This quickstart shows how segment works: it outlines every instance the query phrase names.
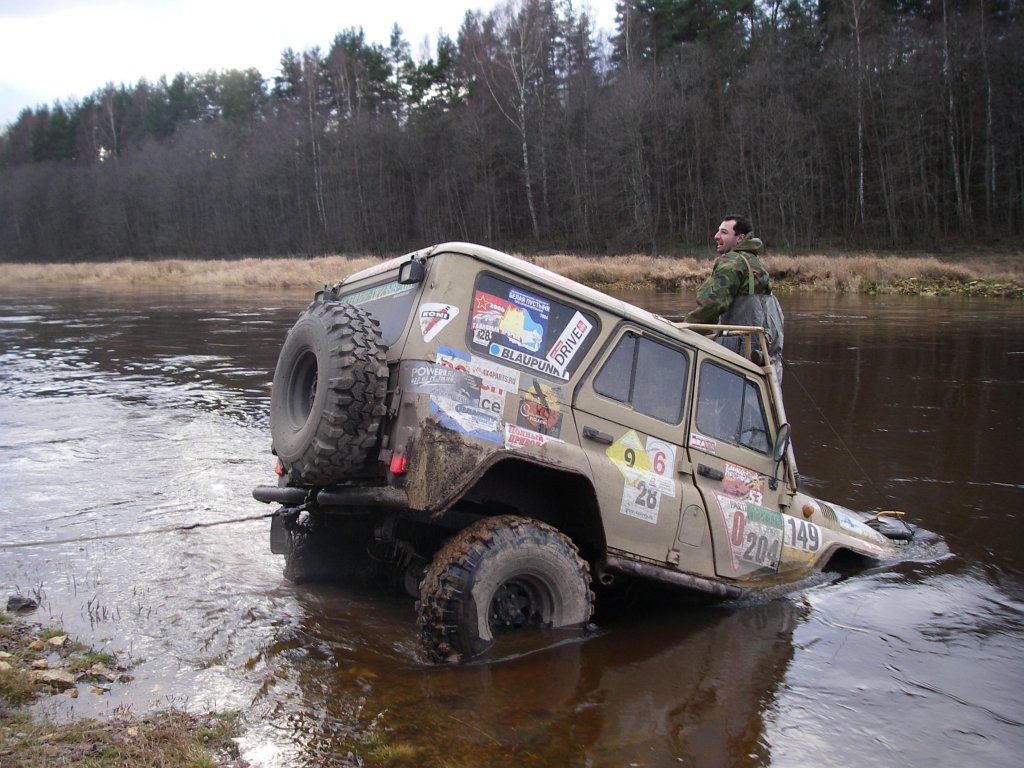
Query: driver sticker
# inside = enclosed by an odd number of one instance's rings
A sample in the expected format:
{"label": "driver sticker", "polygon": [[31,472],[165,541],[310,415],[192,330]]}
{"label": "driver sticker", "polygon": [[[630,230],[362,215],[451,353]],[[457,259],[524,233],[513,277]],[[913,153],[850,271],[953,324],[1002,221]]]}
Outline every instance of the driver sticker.
{"label": "driver sticker", "polygon": [[593,329],[593,325],[577,310],[575,314],[545,356],[547,360],[557,366],[559,378],[568,378],[567,371],[568,367],[590,333]]}
{"label": "driver sticker", "polygon": [[724,521],[733,568],[739,571],[744,565],[748,568],[778,570],[784,535],[782,515],[777,512],[746,501],[716,492],[715,496]]}
{"label": "driver sticker", "polygon": [[459,308],[450,304],[430,302],[421,304],[419,308],[419,322],[424,341],[429,342],[435,338],[446,325],[459,314]]}

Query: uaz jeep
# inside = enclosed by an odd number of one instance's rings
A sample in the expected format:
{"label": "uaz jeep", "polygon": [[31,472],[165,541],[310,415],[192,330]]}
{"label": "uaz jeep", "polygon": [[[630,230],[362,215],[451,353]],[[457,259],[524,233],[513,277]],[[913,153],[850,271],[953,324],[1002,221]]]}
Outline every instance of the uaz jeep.
{"label": "uaz jeep", "polygon": [[[417,595],[418,626],[426,651],[437,660],[469,659],[487,650],[498,632],[533,626],[566,627],[586,624],[592,616],[595,583],[647,579],[721,599],[804,579],[842,552],[871,559],[889,557],[911,530],[891,517],[861,515],[800,493],[783,405],[760,329],[679,325],[524,261],[475,244],[447,243],[390,260],[320,291],[287,335],[274,374],[270,410],[273,450],[278,458],[279,485],[255,488],[255,499],[283,504],[271,527],[271,550],[285,555],[285,576],[294,581],[385,564]],[[744,342],[738,355],[705,334],[736,334]]]}

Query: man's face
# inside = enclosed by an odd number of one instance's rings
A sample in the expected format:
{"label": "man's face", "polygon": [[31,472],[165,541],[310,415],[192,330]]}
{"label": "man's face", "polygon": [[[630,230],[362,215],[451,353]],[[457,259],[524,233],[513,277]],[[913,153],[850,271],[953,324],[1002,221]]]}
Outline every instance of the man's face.
{"label": "man's face", "polygon": [[731,220],[725,220],[720,225],[714,237],[717,253],[722,254],[731,250],[746,238],[747,234],[736,234],[734,230],[735,221]]}

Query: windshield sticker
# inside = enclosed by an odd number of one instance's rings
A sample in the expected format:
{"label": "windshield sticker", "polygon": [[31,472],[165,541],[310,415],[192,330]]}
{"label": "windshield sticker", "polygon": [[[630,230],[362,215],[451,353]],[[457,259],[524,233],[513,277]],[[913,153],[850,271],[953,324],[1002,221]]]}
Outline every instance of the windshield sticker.
{"label": "windshield sticker", "polygon": [[419,322],[425,343],[433,340],[447,324],[459,314],[459,308],[450,304],[442,303],[422,303],[419,308]]}
{"label": "windshield sticker", "polygon": [[715,492],[715,496],[724,521],[734,570],[738,570],[743,566],[774,570],[778,569],[784,537],[782,514],[755,504]]}
{"label": "windshield sticker", "polygon": [[532,386],[525,392],[520,400],[517,419],[517,425],[554,437],[559,437],[562,422],[561,399],[561,391],[541,382],[535,379]]}
{"label": "windshield sticker", "polygon": [[479,378],[480,382],[480,407],[498,418],[502,416],[507,392],[518,392],[520,375],[518,371],[481,357],[473,356],[454,348],[439,346],[435,356],[436,362],[443,366],[467,373]]}
{"label": "windshield sticker", "polygon": [[689,440],[689,446],[696,449],[715,456],[717,449],[717,445],[716,440],[695,433],[691,433]]}
{"label": "windshield sticker", "polygon": [[585,340],[593,329],[593,325],[577,310],[575,314],[559,336],[546,355],[546,359],[557,367],[560,378],[568,378],[566,371]]}
{"label": "windshield sticker", "polygon": [[510,287],[506,299],[477,290],[474,297],[473,311],[470,323],[472,329],[474,343],[489,346],[496,345],[536,355],[541,349],[546,332],[550,309],[550,303]]}
{"label": "windshield sticker", "polygon": [[746,500],[758,505],[763,505],[764,477],[755,471],[727,462],[725,469],[722,487],[725,492],[734,497]]}

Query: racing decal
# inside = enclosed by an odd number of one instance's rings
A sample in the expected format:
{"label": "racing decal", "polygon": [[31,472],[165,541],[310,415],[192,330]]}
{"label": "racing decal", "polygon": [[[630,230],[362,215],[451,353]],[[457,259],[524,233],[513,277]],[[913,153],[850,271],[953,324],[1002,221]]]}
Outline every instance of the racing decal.
{"label": "racing decal", "polygon": [[501,443],[503,439],[502,422],[481,405],[481,377],[439,364],[423,363],[410,368],[409,387],[411,391],[429,394],[430,413],[438,419],[438,423],[447,429],[492,442]]}
{"label": "racing decal", "polygon": [[662,440],[649,436],[644,443],[634,429],[630,430],[606,449],[606,455],[620,471],[624,479],[623,494],[619,513],[656,525],[661,496],[676,497],[673,474],[675,467],[675,446]]}
{"label": "racing decal", "polygon": [[627,484],[634,485],[643,478],[651,467],[651,463],[638,434],[635,430],[629,430],[606,449],[605,454],[616,466],[624,477]]}
{"label": "racing decal", "polygon": [[734,497],[746,500],[758,505],[763,505],[764,477],[757,472],[731,463],[726,463],[722,485],[723,490],[728,494]]}
{"label": "racing decal", "polygon": [[786,515],[784,519],[784,546],[806,553],[813,554],[819,550],[823,541],[820,527],[809,521],[799,519]]}
{"label": "racing decal", "polygon": [[582,313],[577,311],[548,351],[544,358],[556,366],[560,378],[568,378],[567,370],[569,365],[590,333],[593,329],[593,324],[584,317]]}
{"label": "racing decal", "polygon": [[509,286],[506,297],[501,297],[477,290],[474,295],[470,326],[475,344],[534,355],[540,352],[546,332],[550,309],[548,302]]}
{"label": "racing decal", "polygon": [[717,444],[716,440],[695,433],[691,433],[689,439],[689,446],[711,455],[715,455],[717,450]]}
{"label": "racing decal", "polygon": [[419,322],[424,341],[429,342],[435,338],[446,325],[459,314],[459,308],[450,304],[429,302],[421,304],[419,308]]}
{"label": "racing decal", "polygon": [[517,418],[517,425],[554,437],[559,437],[562,422],[561,399],[561,391],[535,379],[532,386],[526,390],[520,400]]}
{"label": "racing decal", "polygon": [[480,381],[480,407],[497,418],[502,416],[507,392],[517,392],[519,385],[520,375],[518,371],[485,358],[470,355],[458,349],[440,346],[435,355],[435,360],[440,365],[478,377]]}
{"label": "racing decal", "polygon": [[715,492],[715,496],[724,521],[734,570],[739,570],[743,566],[765,569],[778,570],[784,536],[782,514],[750,502]]}
{"label": "racing decal", "polygon": [[516,425],[505,423],[505,438],[504,443],[505,447],[511,449],[525,447],[540,447],[545,445],[550,442],[561,442],[563,441],[549,435],[544,434]]}

